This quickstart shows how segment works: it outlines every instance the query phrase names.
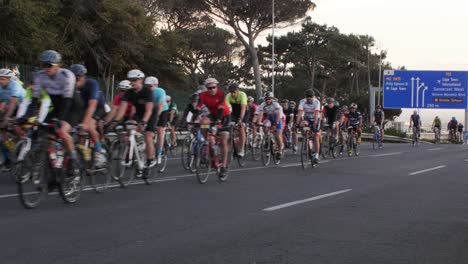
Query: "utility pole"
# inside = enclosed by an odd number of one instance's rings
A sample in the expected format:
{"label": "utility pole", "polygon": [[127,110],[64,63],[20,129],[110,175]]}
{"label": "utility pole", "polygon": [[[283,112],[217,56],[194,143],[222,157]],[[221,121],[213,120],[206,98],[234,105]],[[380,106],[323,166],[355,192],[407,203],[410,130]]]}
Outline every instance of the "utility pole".
{"label": "utility pole", "polygon": [[380,91],[382,87],[381,85],[382,71],[382,49],[380,52],[379,72],[379,83],[378,88],[379,86],[378,97],[378,103],[376,104],[380,105],[381,103],[380,104],[381,93]]}
{"label": "utility pole", "polygon": [[272,0],[272,90],[273,96],[275,93],[275,0]]}

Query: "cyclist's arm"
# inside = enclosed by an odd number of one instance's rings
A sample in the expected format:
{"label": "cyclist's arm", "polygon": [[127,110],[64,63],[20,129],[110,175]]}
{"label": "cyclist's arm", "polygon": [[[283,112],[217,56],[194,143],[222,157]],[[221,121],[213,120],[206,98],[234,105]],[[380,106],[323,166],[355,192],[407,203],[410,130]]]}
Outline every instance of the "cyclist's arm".
{"label": "cyclist's arm", "polygon": [[95,113],[97,107],[98,101],[97,99],[92,99],[88,101],[88,107],[87,109],[84,117],[83,120],[84,123],[88,123],[90,122],[92,118],[94,113]]}
{"label": "cyclist's arm", "polygon": [[126,101],[122,101],[117,110],[117,113],[114,119],[118,121],[120,121],[123,117],[124,116],[128,106],[128,102]]}
{"label": "cyclist's arm", "polygon": [[296,125],[299,125],[302,120],[303,116],[303,112],[305,111],[301,110],[298,110],[297,118],[296,123]]}
{"label": "cyclist's arm", "polygon": [[142,120],[143,122],[147,123],[153,113],[154,103],[152,102],[147,102],[145,105],[145,113]]}
{"label": "cyclist's arm", "polygon": [[12,115],[16,107],[17,101],[18,103],[18,98],[12,96],[10,99],[7,110],[5,117],[6,118],[10,118]]}

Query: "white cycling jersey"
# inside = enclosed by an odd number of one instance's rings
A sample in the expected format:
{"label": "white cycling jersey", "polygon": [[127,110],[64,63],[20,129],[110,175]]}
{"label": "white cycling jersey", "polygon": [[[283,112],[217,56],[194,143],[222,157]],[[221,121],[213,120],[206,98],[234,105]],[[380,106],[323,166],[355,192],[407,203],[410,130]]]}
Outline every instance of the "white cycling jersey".
{"label": "white cycling jersey", "polygon": [[282,106],[278,103],[276,102],[272,102],[272,104],[268,105],[267,106],[266,102],[263,102],[257,109],[256,114],[258,115],[260,114],[273,115],[277,113],[277,111],[280,111],[281,115],[281,119],[282,118],[284,117],[283,110]]}
{"label": "white cycling jersey", "polygon": [[302,99],[299,103],[298,109],[299,111],[303,111],[304,119],[313,120],[316,112],[320,112],[321,110],[321,106],[320,101],[315,98],[310,102],[311,103],[307,102],[307,99]]}

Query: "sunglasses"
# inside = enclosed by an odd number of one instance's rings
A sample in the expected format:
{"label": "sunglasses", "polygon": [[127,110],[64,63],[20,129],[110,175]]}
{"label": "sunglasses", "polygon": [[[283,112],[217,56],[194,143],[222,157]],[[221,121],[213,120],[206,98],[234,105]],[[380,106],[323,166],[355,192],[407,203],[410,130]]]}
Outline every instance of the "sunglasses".
{"label": "sunglasses", "polygon": [[211,86],[207,87],[208,90],[212,90],[218,88],[215,86]]}
{"label": "sunglasses", "polygon": [[42,66],[40,67],[45,68],[51,68],[55,66],[58,66],[58,64],[48,63],[44,63],[40,65]]}

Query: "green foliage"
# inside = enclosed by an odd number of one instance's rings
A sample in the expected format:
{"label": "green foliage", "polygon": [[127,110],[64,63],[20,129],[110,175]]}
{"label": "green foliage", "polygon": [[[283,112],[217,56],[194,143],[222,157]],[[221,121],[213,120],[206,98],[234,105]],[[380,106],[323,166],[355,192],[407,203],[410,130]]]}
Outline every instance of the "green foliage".
{"label": "green foliage", "polygon": [[386,129],[385,130],[385,135],[394,136],[405,138],[406,138],[406,132],[401,132],[403,131],[398,130],[395,128],[388,128]]}

